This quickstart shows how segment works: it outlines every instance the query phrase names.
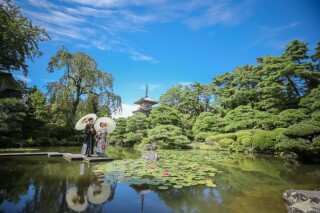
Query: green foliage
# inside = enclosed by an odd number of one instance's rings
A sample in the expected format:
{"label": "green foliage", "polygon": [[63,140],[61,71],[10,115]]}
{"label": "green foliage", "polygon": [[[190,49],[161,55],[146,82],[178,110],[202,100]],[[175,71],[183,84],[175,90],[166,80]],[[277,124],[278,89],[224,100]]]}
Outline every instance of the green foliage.
{"label": "green foliage", "polygon": [[320,110],[316,111],[311,114],[312,121],[313,120],[320,122]]}
{"label": "green foliage", "polygon": [[116,128],[115,128],[114,132],[112,132],[110,136],[109,143],[113,145],[117,143],[122,144],[124,141],[124,136],[126,133],[127,119],[123,118],[117,118],[119,119],[115,119],[116,124]]}
{"label": "green foliage", "polygon": [[277,138],[284,130],[284,129],[280,128],[282,129],[276,129],[272,131],[268,131],[262,130],[258,132],[255,132],[255,133],[252,138],[252,144],[255,149],[262,151],[274,151],[275,147],[276,144],[278,143]]}
{"label": "green foliage", "polygon": [[48,40],[50,38],[45,30],[39,26],[33,24],[30,20],[23,16],[19,8],[13,4],[11,0],[3,0],[0,4],[0,70],[4,70],[11,71],[18,70],[22,69],[26,76],[28,72],[28,66],[26,62],[28,59],[32,61],[37,57],[41,56],[42,54],[38,47],[38,43]]}
{"label": "green foliage", "polygon": [[316,137],[312,140],[312,146],[318,148],[320,148],[320,135]]}
{"label": "green foliage", "polygon": [[319,43],[318,41],[317,46],[315,49],[315,53],[312,55],[311,55],[310,59],[311,57],[312,62],[316,62],[315,63],[313,66],[313,70],[319,72],[320,72],[320,41]]}
{"label": "green foliage", "polygon": [[224,127],[224,120],[218,115],[214,114],[210,112],[204,112],[200,114],[192,128],[193,133],[196,135],[202,132],[222,132],[222,130]]}
{"label": "green foliage", "polygon": [[155,143],[161,148],[183,148],[186,144],[190,143],[190,141],[187,137],[182,135],[182,131],[179,127],[171,125],[161,125],[149,130],[148,135],[148,139],[149,143]]}
{"label": "green foliage", "polygon": [[[140,143],[147,135],[147,130],[149,125],[148,120],[145,114],[141,113],[135,113],[134,115],[126,119],[126,126],[125,133],[123,136],[123,142],[127,144],[134,145],[132,144]],[[118,135],[118,138],[122,136]],[[120,142],[120,140],[116,141],[119,142]]]}
{"label": "green foliage", "polygon": [[206,142],[209,141],[219,142],[220,140],[225,139],[230,139],[235,140],[236,138],[236,134],[232,133],[225,133],[227,134],[222,134],[214,135],[210,136],[205,139]]}
{"label": "green foliage", "polygon": [[304,110],[302,109],[288,109],[279,113],[275,118],[276,118],[278,122],[277,123],[277,127],[287,127],[293,124],[298,123],[303,120],[307,119],[308,117],[304,112]]}
{"label": "green foliage", "polygon": [[310,112],[317,110],[320,110],[320,86],[318,86],[318,87],[311,90],[310,93],[303,97],[300,101],[299,105],[302,107],[309,109]]}
{"label": "green foliage", "polygon": [[128,118],[127,117],[126,126],[126,132],[136,132],[140,130],[144,130],[148,129],[149,125],[149,122],[145,114],[138,112],[139,113],[134,113],[134,115]]}
{"label": "green foliage", "polygon": [[129,143],[131,145],[138,143],[139,143],[143,140],[144,136],[144,133],[142,132],[129,132],[124,135],[124,139],[123,142],[125,143]]}
{"label": "green foliage", "polygon": [[285,135],[291,138],[297,138],[299,137],[309,139],[315,136],[320,134],[320,125],[315,125],[318,123],[306,122],[308,121],[303,121],[301,122],[290,126],[282,133]]}
{"label": "green foliage", "polygon": [[240,106],[230,111],[229,111],[224,118],[225,122],[228,124],[225,128],[226,133],[227,132],[233,132],[241,130],[257,128],[268,129],[272,129],[273,127],[272,115],[268,113],[253,109],[251,106]]}
{"label": "green foliage", "polygon": [[227,148],[236,141],[232,140],[234,139],[227,138],[223,138],[225,139],[218,140],[220,141],[218,142],[221,147],[223,148]]}
{"label": "green foliage", "polygon": [[[113,92],[113,78],[110,73],[99,70],[97,66],[97,63],[94,58],[82,52],[78,52],[73,54],[69,52],[64,48],[60,49],[56,55],[51,57],[47,70],[51,73],[59,70],[63,70],[63,74],[59,81],[51,82],[47,84],[48,93],[50,97],[49,101],[53,106],[52,108],[55,122],[61,125],[65,125],[70,128],[74,128],[75,121],[87,113],[86,106],[90,106],[93,113],[99,114],[99,111],[107,107],[112,112],[118,112],[121,108],[121,98]],[[79,105],[84,107],[79,107]]]}
{"label": "green foliage", "polygon": [[293,40],[290,44],[286,45],[286,47],[285,51],[283,55],[286,57],[291,59],[292,61],[300,63],[304,60],[309,58],[307,54],[308,50],[307,45],[309,43],[303,42],[301,42],[297,40]]}
{"label": "green foliage", "polygon": [[[22,101],[22,100],[14,98],[3,98],[5,99],[0,99],[0,106],[6,110],[4,111],[0,111],[0,134],[7,143],[3,143],[4,146],[13,146],[14,141],[17,140],[22,139],[25,126],[27,125],[27,122],[25,121],[27,109],[27,107]],[[10,137],[13,140],[9,140]]]}
{"label": "green foliage", "polygon": [[196,134],[194,138],[195,141],[198,142],[204,142],[206,138],[210,136],[211,135],[213,134],[209,132],[201,132],[197,134]]}
{"label": "green foliage", "polygon": [[298,154],[301,153],[305,153],[311,150],[311,146],[306,143],[305,141],[300,139],[300,140],[290,138],[284,135],[281,135],[277,137],[277,140],[279,143],[275,145],[275,149],[281,151],[289,151],[294,152]]}
{"label": "green foliage", "polygon": [[181,123],[179,111],[178,111],[171,107],[163,105],[161,105],[159,106],[152,109],[154,110],[151,111],[148,119],[152,128],[161,125],[173,125],[179,127],[181,127],[182,124]]}

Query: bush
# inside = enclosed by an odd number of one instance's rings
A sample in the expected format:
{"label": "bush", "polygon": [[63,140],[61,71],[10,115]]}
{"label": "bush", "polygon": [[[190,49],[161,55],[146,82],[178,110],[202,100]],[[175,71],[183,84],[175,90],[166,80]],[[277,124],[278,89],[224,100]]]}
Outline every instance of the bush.
{"label": "bush", "polygon": [[59,144],[59,140],[56,138],[49,138],[49,143],[53,146],[57,146]]}
{"label": "bush", "polygon": [[232,140],[234,139],[227,138],[223,138],[225,139],[218,140],[220,141],[218,142],[221,147],[223,148],[227,148],[236,141]]}
{"label": "bush", "polygon": [[181,148],[185,147],[186,144],[190,143],[190,141],[187,137],[182,135],[182,131],[179,127],[171,125],[161,125],[149,130],[148,135],[148,139],[149,143],[155,143],[161,148]]}
{"label": "bush", "polygon": [[246,136],[247,137],[251,136],[253,132],[253,130],[239,130],[241,131],[237,131],[235,134],[237,138]]}
{"label": "bush", "polygon": [[211,135],[212,135],[212,133],[206,132],[201,132],[195,135],[195,141],[198,142],[204,142],[207,137]]}
{"label": "bush", "polygon": [[312,146],[318,148],[320,148],[320,136],[315,137],[312,141]]}
{"label": "bush", "polygon": [[225,134],[221,134],[210,136],[205,139],[205,141],[214,141],[218,142],[223,139],[230,139],[235,140],[236,138],[236,134],[234,133],[227,133]]}
{"label": "bush", "polygon": [[285,129],[276,129],[272,131],[266,131],[264,130],[260,131],[253,135],[252,140],[252,144],[254,147],[255,148],[262,151],[271,151],[275,150],[275,145],[278,143],[276,139],[284,130]]}
{"label": "bush", "polygon": [[318,121],[320,122],[320,111],[316,111],[312,113],[311,116],[313,120]]}
{"label": "bush", "polygon": [[315,136],[320,134],[320,128],[317,124],[316,126],[317,123],[310,121],[304,121],[290,126],[282,133],[285,135],[292,138],[298,138],[296,137],[307,138],[311,138]]}
{"label": "bush", "polygon": [[252,146],[253,141],[252,138],[253,137],[242,137],[241,143],[240,144],[246,147],[248,147]]}
{"label": "bush", "polygon": [[309,151],[311,147],[311,146],[306,143],[305,141],[301,140],[293,139],[288,137],[284,135],[281,135],[277,137],[277,140],[279,143],[275,145],[275,149],[281,151],[290,151],[294,152],[298,154],[301,153],[305,153]]}
{"label": "bush", "polygon": [[291,125],[299,122],[306,119],[307,117],[307,115],[305,114],[303,109],[288,109],[283,111],[276,116],[276,119],[279,121],[278,126],[279,127],[287,127]]}

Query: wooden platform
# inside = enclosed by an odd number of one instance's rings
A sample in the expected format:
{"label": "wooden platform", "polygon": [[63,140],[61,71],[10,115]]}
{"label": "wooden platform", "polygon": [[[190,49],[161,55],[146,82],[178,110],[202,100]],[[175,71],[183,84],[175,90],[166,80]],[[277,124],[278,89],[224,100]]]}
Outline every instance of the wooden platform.
{"label": "wooden platform", "polygon": [[114,158],[104,157],[99,157],[96,155],[94,155],[90,157],[86,157],[81,154],[64,153],[54,152],[32,152],[30,153],[0,153],[0,158],[3,157],[18,157],[35,156],[39,156],[58,157],[62,157],[67,160],[69,161],[80,160],[90,163],[91,162],[97,162],[112,161],[113,159]]}

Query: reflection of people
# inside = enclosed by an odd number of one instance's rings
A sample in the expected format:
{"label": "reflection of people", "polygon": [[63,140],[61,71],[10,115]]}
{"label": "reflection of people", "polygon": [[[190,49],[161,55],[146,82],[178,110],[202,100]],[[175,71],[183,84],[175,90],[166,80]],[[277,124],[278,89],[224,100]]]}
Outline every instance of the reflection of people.
{"label": "reflection of people", "polygon": [[88,200],[86,195],[87,193],[88,188],[90,184],[90,166],[89,164],[85,165],[84,163],[80,165],[80,174],[78,178],[76,179],[75,183],[76,187],[72,187],[68,189],[66,196],[66,200],[69,207],[75,211],[79,212],[83,211],[87,208],[88,204]]}
{"label": "reflection of people", "polygon": [[89,118],[85,127],[84,131],[85,137],[84,135],[84,140],[82,150],[82,154],[85,156],[91,156],[93,153],[94,134],[95,134],[93,123],[94,119],[93,118]]}
{"label": "reflection of people", "polygon": [[103,122],[100,123],[100,127],[97,131],[96,135],[97,137],[96,152],[99,157],[101,157],[103,156],[106,149],[106,145],[107,145],[106,141],[107,133],[107,123]]}

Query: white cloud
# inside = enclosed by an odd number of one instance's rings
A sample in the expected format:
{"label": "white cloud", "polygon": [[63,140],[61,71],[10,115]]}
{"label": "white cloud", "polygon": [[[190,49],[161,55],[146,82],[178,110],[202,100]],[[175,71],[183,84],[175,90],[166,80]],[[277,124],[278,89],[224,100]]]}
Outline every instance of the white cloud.
{"label": "white cloud", "polygon": [[118,7],[137,6],[141,6],[156,5],[165,2],[165,0],[122,0],[94,0],[96,1],[88,0],[66,0],[64,1],[74,2],[85,5],[88,5],[96,7],[102,7],[113,8]]}
{"label": "white cloud", "polygon": [[18,78],[18,79],[23,81],[27,83],[32,82],[31,78],[25,77],[27,76],[19,75],[14,75],[14,77]]}
{"label": "white cloud", "polygon": [[137,105],[126,104],[122,104],[122,113],[117,114],[113,115],[113,118],[118,118],[122,117],[125,118],[129,117],[133,115],[132,111],[133,111],[137,110],[139,106]]}
{"label": "white cloud", "polygon": [[270,46],[277,49],[281,49],[292,40],[293,40],[293,38],[282,40],[278,38],[278,34],[279,35],[283,32],[297,27],[297,26],[301,24],[301,22],[293,22],[285,25],[275,26],[261,26],[258,30],[257,37],[251,44],[247,45],[247,49],[253,47],[257,45],[261,45],[262,44]]}
{"label": "white cloud", "polygon": [[150,56],[145,55],[136,51],[137,50],[131,50],[129,51],[128,51],[131,58],[136,61],[146,61],[152,63],[158,63],[158,61],[157,60]]}
{"label": "white cloud", "polygon": [[46,0],[29,0],[20,4],[22,7],[22,12],[32,19],[36,23],[46,28],[53,39],[78,45],[90,46],[102,50],[107,50],[127,54],[133,61],[142,61],[150,63],[158,63],[157,59],[143,52],[144,51],[122,38],[123,33],[129,33],[146,32],[146,25],[174,22],[179,22],[194,30],[219,24],[226,24],[233,23],[241,19],[246,9],[243,5],[248,5],[249,0],[242,3],[233,3],[229,0],[215,0],[217,1],[207,0],[173,1],[165,0],[94,0],[61,0],[63,4],[55,4]]}

